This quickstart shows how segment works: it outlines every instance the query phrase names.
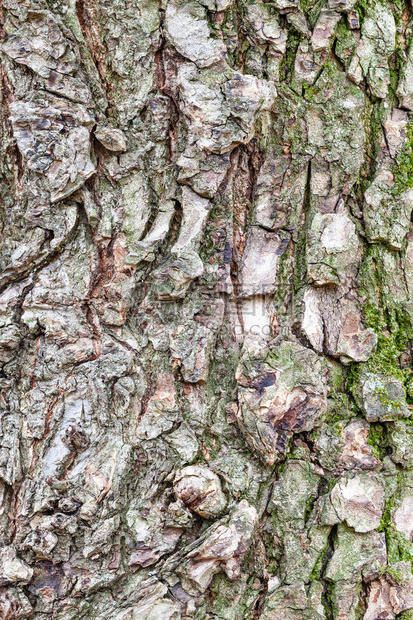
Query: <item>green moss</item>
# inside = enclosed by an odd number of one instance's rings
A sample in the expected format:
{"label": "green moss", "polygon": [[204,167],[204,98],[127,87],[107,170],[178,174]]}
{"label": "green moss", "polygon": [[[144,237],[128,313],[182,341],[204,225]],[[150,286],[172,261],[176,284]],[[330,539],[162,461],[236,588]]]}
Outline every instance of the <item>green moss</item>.
{"label": "green moss", "polygon": [[394,410],[394,409],[398,410],[402,409],[402,402],[394,400],[389,398],[388,393],[387,391],[382,388],[376,390],[377,395],[378,394],[380,402],[384,405],[387,405],[388,410]]}
{"label": "green moss", "polygon": [[291,26],[288,30],[288,37],[286,47],[286,51],[282,59],[280,66],[280,81],[283,82],[291,83],[294,73],[294,68],[296,55],[299,44],[301,40],[300,34],[295,31]]}
{"label": "green moss", "polygon": [[[378,344],[368,361],[362,364],[352,364],[347,370],[347,379],[346,384],[348,391],[357,396],[360,389],[359,372],[368,372],[386,377],[393,377],[401,381],[406,386],[409,395],[410,386],[413,385],[411,368],[402,366],[400,362],[401,356],[409,348],[409,344],[413,341],[413,333],[411,313],[407,302],[398,301],[392,286],[389,286],[388,257],[391,252],[380,244],[375,244],[368,247],[364,255],[359,278],[361,294],[365,300],[362,308],[365,326],[373,329],[378,338]],[[379,424],[372,424],[368,442],[373,448],[372,452],[375,457],[381,459],[387,454],[389,439],[385,427]],[[390,410],[398,410],[402,405],[401,401],[393,402],[386,391],[382,390],[378,395],[381,402],[389,406]]]}
{"label": "green moss", "polygon": [[[348,383],[347,375],[349,371],[344,369],[342,365],[333,362],[329,368],[329,382],[328,405],[324,420],[333,427],[333,434],[338,437],[341,433],[342,427],[339,422],[348,420],[357,416],[358,410],[347,387]],[[355,363],[354,367],[359,367]]]}
{"label": "green moss", "polygon": [[[377,308],[368,303],[363,308],[366,327],[373,328],[378,337],[378,344],[368,361],[362,365],[352,364],[348,370],[346,387],[353,395],[359,392],[359,376],[361,370],[384,376],[392,376],[405,384],[411,380],[412,368],[401,368],[399,361],[401,355],[406,349],[412,338],[412,328],[410,316],[405,308],[400,305],[384,308]],[[393,409],[397,409],[402,406],[400,402],[391,400],[385,390],[379,390],[379,400]],[[374,453],[379,449],[377,445]]]}
{"label": "green moss", "polygon": [[[329,397],[328,409],[325,418],[326,422],[331,425],[336,425],[340,422],[348,419],[356,414],[356,407],[350,396],[344,392],[337,392],[330,392]],[[336,426],[334,433],[337,437],[341,433]]]}
{"label": "green moss", "polygon": [[364,193],[371,184],[371,179],[375,174],[383,137],[383,130],[382,123],[387,113],[386,109],[383,103],[373,103],[367,100],[365,109],[364,122],[366,135],[365,152],[365,159],[361,168],[359,176],[359,180],[354,190],[361,205],[364,199]]}
{"label": "green moss", "polygon": [[385,429],[380,423],[374,423],[370,425],[369,436],[367,442],[372,448],[372,455],[380,460],[382,460],[386,454],[385,443]]}
{"label": "green moss", "polygon": [[404,0],[359,0],[356,4],[354,8],[359,14],[360,23],[362,24],[366,15],[370,9],[374,8],[378,4],[389,4],[395,17],[396,25],[397,23],[397,17],[402,15],[405,5]]}
{"label": "green moss", "polygon": [[397,567],[390,565],[388,565],[388,566],[383,569],[382,569],[381,573],[390,575],[399,585],[404,586],[402,585],[407,585],[405,581],[405,575],[399,570],[395,568]]}
{"label": "green moss", "polygon": [[330,542],[331,541],[327,540],[326,544],[319,556],[315,564],[310,576],[310,582],[322,579],[323,575],[323,571],[325,567],[327,561],[330,548]]}
{"label": "green moss", "polygon": [[400,369],[399,364],[399,360],[401,353],[405,351],[408,344],[412,337],[412,325],[410,316],[406,308],[401,305],[393,304],[386,307],[376,307],[370,303],[366,303],[363,309],[366,327],[372,327],[378,336],[378,344],[376,350],[366,364],[365,368],[373,372],[380,372],[388,375],[390,374],[404,381],[410,373],[410,369]]}
{"label": "green moss", "polygon": [[320,13],[322,7],[324,3],[324,0],[300,0],[300,5],[302,10],[306,14],[310,29],[313,29],[316,23]]}
{"label": "green moss", "polygon": [[404,145],[397,157],[397,159],[392,171],[394,175],[394,182],[393,191],[397,193],[397,194],[406,189],[413,187],[413,123],[410,123],[406,129],[406,140]]}
{"label": "green moss", "polygon": [[403,533],[399,532],[393,527],[391,526],[386,534],[386,538],[389,562],[408,561],[413,561],[413,544],[409,541],[407,539]]}
{"label": "green moss", "polygon": [[366,15],[370,7],[374,6],[374,0],[359,0],[353,9],[357,11],[359,19],[360,25],[361,27],[363,23]]}
{"label": "green moss", "polygon": [[[378,339],[377,347],[367,362],[363,364],[363,369],[376,374],[390,375],[406,383],[410,380],[411,368],[400,368],[400,356],[408,347],[409,343],[413,341],[413,329],[411,313],[406,303],[394,300],[394,293],[388,288],[388,274],[385,261],[385,253],[389,251],[385,249],[379,244],[373,244],[367,249],[364,255],[360,273],[360,292],[365,300],[362,308],[365,326],[373,329],[377,335]],[[347,387],[351,388],[357,382],[360,366],[353,363],[348,372]]]}
{"label": "green moss", "polygon": [[303,95],[306,100],[306,101],[311,102],[313,101],[315,95],[318,91],[318,89],[314,86],[310,86],[307,84],[303,84]]}
{"label": "green moss", "polygon": [[345,66],[348,70],[353,54],[357,47],[357,42],[353,31],[349,29],[348,24],[346,19],[342,19],[336,27],[336,35],[335,54]]}
{"label": "green moss", "polygon": [[[392,516],[395,505],[395,499],[393,495],[385,504],[381,521],[378,531],[385,534],[388,559],[389,565],[402,561],[413,561],[413,544],[408,540],[404,534],[395,529],[392,523]],[[388,573],[388,566],[386,570]]]}
{"label": "green moss", "polygon": [[307,280],[307,254],[306,249],[308,233],[310,208],[311,208],[310,199],[310,185],[311,179],[310,175],[311,171],[309,167],[306,184],[303,206],[305,220],[300,229],[295,249],[295,254],[293,272],[294,291],[296,292],[300,290]]}

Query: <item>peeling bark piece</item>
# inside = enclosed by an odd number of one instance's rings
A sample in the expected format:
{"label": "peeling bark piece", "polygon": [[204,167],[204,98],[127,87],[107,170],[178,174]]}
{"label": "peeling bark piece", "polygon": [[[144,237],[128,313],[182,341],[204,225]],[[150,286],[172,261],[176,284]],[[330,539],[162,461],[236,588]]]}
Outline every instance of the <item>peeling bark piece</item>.
{"label": "peeling bark piece", "polygon": [[[353,302],[344,299],[341,303],[340,309],[341,313],[338,338],[335,345],[335,354],[339,356],[341,362],[345,364],[351,361],[361,362],[367,361],[370,357],[377,344],[378,338],[376,333],[371,328],[363,329],[360,310]],[[331,330],[332,326],[327,328]]]}
{"label": "peeling bark piece", "polygon": [[314,29],[311,39],[312,47],[315,52],[326,49],[329,47],[331,39],[334,33],[337,24],[341,18],[340,14],[334,11],[324,9],[321,12]]}
{"label": "peeling bark piece", "polygon": [[49,96],[32,102],[16,101],[10,105],[11,119],[14,134],[19,149],[26,160],[30,169],[45,175],[50,189],[52,203],[56,202],[72,194],[89,178],[95,173],[95,168],[90,158],[90,133],[93,120],[83,106]]}
{"label": "peeling bark piece", "polygon": [[223,511],[226,505],[226,499],[223,493],[220,480],[217,475],[207,468],[199,466],[189,466],[178,471],[175,475],[173,488],[176,497],[181,500],[193,511],[204,518],[209,519],[218,517]]}
{"label": "peeling bark piece", "polygon": [[209,329],[201,325],[194,326],[191,321],[191,324],[180,324],[175,332],[170,335],[170,345],[172,358],[178,362],[182,369],[183,379],[191,383],[205,382],[208,377],[208,368],[214,341],[213,332]]}
{"label": "peeling bark piece", "polygon": [[238,310],[242,317],[242,323],[239,330],[239,338],[244,340],[244,347],[245,351],[249,350],[255,352],[266,345],[274,335],[276,318],[274,310],[273,300],[272,296],[263,294],[264,295],[249,295],[242,299],[242,306]]}
{"label": "peeling bark piece", "polygon": [[367,580],[379,575],[381,570],[387,566],[387,555],[386,550],[385,537],[383,533],[372,532],[364,533],[356,533],[344,525],[339,525],[337,539],[333,555],[327,566],[326,575],[327,579],[334,582],[339,582],[348,580],[355,581],[359,579],[361,575]]}
{"label": "peeling bark piece", "polygon": [[176,398],[175,381],[173,375],[168,373],[159,373],[154,394],[150,398],[144,414],[138,425],[136,433],[139,438],[144,439],[153,439],[159,436],[166,431],[172,428],[177,417]]}
{"label": "peeling bark piece", "polygon": [[305,82],[312,85],[320,69],[320,64],[315,57],[314,51],[309,43],[306,41],[299,45],[297,53],[295,57],[294,72],[295,79],[298,83]]}
{"label": "peeling bark piece", "polygon": [[406,241],[407,241],[405,254],[404,257],[403,276],[405,279],[406,284],[409,298],[413,299],[413,235],[410,231],[407,236]]}
{"label": "peeling bark piece", "polygon": [[110,439],[94,446],[94,450],[88,450],[70,471],[67,476],[70,485],[76,488],[76,497],[82,504],[78,514],[80,519],[88,523],[93,523],[100,505],[110,493],[115,512],[117,511],[121,502],[120,491],[125,481],[125,477],[132,467],[131,446],[125,443],[117,433],[113,433]]}
{"label": "peeling bark piece", "polygon": [[365,220],[366,232],[370,241],[375,242],[383,241],[388,243],[389,247],[396,250],[400,250],[404,239],[408,233],[413,206],[413,189],[408,189],[399,193],[395,198],[389,190],[394,184],[394,175],[387,169],[382,169],[377,175],[373,182],[364,194],[365,204],[363,211]]}
{"label": "peeling bark piece", "polygon": [[21,425],[18,415],[3,411],[1,417],[0,459],[0,478],[6,483],[11,486],[15,485],[22,478],[22,468],[19,436]]}
{"label": "peeling bark piece", "polygon": [[344,521],[357,532],[367,532],[379,528],[384,506],[384,484],[382,478],[376,474],[371,473],[367,474],[361,474],[343,479],[336,484],[328,496],[320,499],[319,504],[319,517],[321,525],[333,525]]}
{"label": "peeling bark piece", "polygon": [[155,280],[155,294],[158,300],[170,300],[184,298],[193,280],[201,276],[204,272],[204,267],[201,259],[197,254],[190,252],[180,252],[177,256],[173,256],[166,264],[162,266],[152,274]]}
{"label": "peeling bark piece", "polygon": [[151,213],[148,183],[147,179],[141,171],[137,171],[122,181],[122,193],[120,201],[120,207],[123,213],[122,230],[125,235],[125,242],[129,252],[128,256],[123,260],[133,265],[135,261],[134,250],[143,235]]}
{"label": "peeling bark piece", "polygon": [[[214,575],[224,569],[230,581],[236,579],[239,575],[240,564],[251,542],[252,537],[258,522],[258,516],[255,508],[248,504],[247,500],[242,500],[237,506],[231,516],[227,525],[220,523],[215,524],[204,533],[201,538],[193,543],[193,549],[189,551],[175,569],[176,574],[180,577],[183,589],[193,596],[205,592],[212,580]],[[168,569],[168,564],[164,567]]]}
{"label": "peeling bark piece", "polygon": [[360,59],[357,53],[358,47],[353,56],[347,72],[348,78],[354,82],[358,85],[363,81],[363,74],[362,69],[360,63]]}
{"label": "peeling bark piece", "polygon": [[350,12],[354,7],[357,1],[358,0],[329,0],[329,8],[343,12]]}
{"label": "peeling bark piece", "polygon": [[[0,296],[0,364],[10,361],[15,354],[15,350],[18,348],[23,337],[23,335],[20,327],[14,323],[14,319],[15,309],[23,297],[25,288],[33,283],[31,279],[27,279],[13,286],[9,286]],[[0,465],[0,472],[2,468]]]}
{"label": "peeling bark piece", "polygon": [[411,569],[411,562],[398,562],[389,566],[388,572],[370,584],[368,592],[368,606],[365,614],[363,620],[392,619],[405,611],[413,608],[413,581]]}
{"label": "peeling bark piece", "polygon": [[156,281],[155,288],[155,293],[158,299],[177,299],[185,296],[187,290],[194,279],[202,275],[204,269],[202,261],[198,255],[199,247],[211,206],[210,200],[200,196],[187,187],[182,187],[182,196],[183,217],[178,238],[171,249],[171,258],[152,274]]}
{"label": "peeling bark piece", "polygon": [[293,342],[283,342],[279,347],[273,348],[265,361],[259,359],[250,359],[246,355],[237,369],[238,393],[239,407],[236,415],[237,423],[251,449],[265,464],[270,466],[281,460],[287,451],[288,441],[293,433],[311,430],[326,408],[326,397],[322,377],[322,362],[313,351]]}
{"label": "peeling bark piece", "polygon": [[271,51],[283,55],[286,50],[287,35],[280,26],[278,18],[269,11],[268,4],[258,4],[248,5],[246,9],[248,21],[253,29],[255,36],[261,41],[270,43]]}
{"label": "peeling bark piece", "polygon": [[269,79],[277,83],[279,82],[281,61],[286,50],[287,32],[280,27],[279,18],[270,7],[271,6],[260,2],[246,6],[245,17],[245,25],[248,38],[251,44],[246,54],[245,63],[244,67],[247,72],[261,76],[265,75]]}
{"label": "peeling bark piece", "polygon": [[336,25],[340,21],[341,17],[340,13],[327,9],[322,9],[312,32],[308,30],[307,36],[311,37],[309,41],[303,41],[299,46],[295,58],[294,69],[295,79],[298,83],[305,82],[309,84],[313,84],[319,74],[325,60],[326,51],[332,46]]}
{"label": "peeling bark piece", "polygon": [[207,219],[211,208],[211,204],[209,200],[200,196],[187,187],[182,187],[182,199],[183,217],[180,232],[177,240],[171,249],[171,253],[198,251]]}
{"label": "peeling bark piece", "polygon": [[278,10],[283,13],[285,13],[298,10],[300,6],[299,1],[300,0],[275,0],[275,5]]}
{"label": "peeling bark piece", "polygon": [[380,465],[380,461],[372,455],[372,446],[368,444],[369,430],[369,426],[364,420],[354,420],[348,424],[338,423],[332,428],[328,425],[324,426],[316,435],[314,439],[315,448],[319,461],[323,468],[335,471],[338,473],[344,470],[351,470],[360,469],[364,470],[375,469]]}
{"label": "peeling bark piece", "polygon": [[222,41],[218,39],[213,39],[210,35],[207,19],[207,14],[204,8],[199,4],[195,2],[186,1],[181,3],[169,2],[165,14],[165,28],[167,38],[180,54],[202,68],[208,67],[222,60],[226,49]]}
{"label": "peeling bark piece", "polygon": [[371,184],[365,192],[364,197],[363,214],[367,236],[370,242],[383,241],[392,249],[400,250],[404,240],[409,230],[411,216],[413,208],[413,189],[400,187],[396,185],[393,171],[395,159],[405,144],[408,113],[396,108],[392,108],[383,122],[384,133],[377,165],[377,172]]}
{"label": "peeling bark piece", "polygon": [[160,20],[159,7],[153,2],[145,2],[139,5],[139,9],[127,1],[114,4],[112,0],[99,0],[99,4],[86,6],[84,14],[91,27],[86,26],[85,31],[89,46],[97,53],[99,70],[103,70],[103,80],[115,87],[109,86],[110,92],[109,96],[119,126],[126,129],[150,101],[156,80],[155,54],[160,45]]}
{"label": "peeling bark piece", "polygon": [[[24,242],[20,243],[16,250],[10,257],[10,261],[5,267],[0,276],[0,286],[3,286],[9,282],[20,278],[31,269],[37,269],[41,267],[53,253],[61,252],[66,244],[70,239],[78,224],[78,209],[75,204],[67,205],[61,204],[58,209],[44,209],[44,213],[40,216],[39,227],[29,230],[24,237]],[[45,229],[53,231],[53,238],[47,243]]]}
{"label": "peeling bark piece", "polygon": [[[385,136],[385,140],[382,141],[382,145],[384,153],[388,154],[392,160],[396,159],[397,155],[404,145],[406,140],[407,130],[409,123],[409,116],[407,112],[397,108],[391,108],[382,123]],[[388,157],[384,157],[385,161]]]}
{"label": "peeling bark piece", "polygon": [[304,333],[315,350],[321,353],[324,351],[325,332],[324,331],[324,317],[323,317],[321,301],[319,292],[313,288],[306,290],[303,297],[304,311],[301,326]]}
{"label": "peeling bark piece", "polygon": [[190,186],[197,194],[209,198],[213,198],[216,194],[225,178],[231,165],[230,157],[229,153],[218,154],[204,152],[200,158],[195,148],[193,155],[189,150],[176,161],[180,169],[178,177],[178,181]]}
{"label": "peeling bark piece", "polygon": [[317,497],[319,479],[314,470],[314,466],[304,461],[296,461],[288,459],[285,468],[280,472],[279,479],[274,482],[272,497],[268,509],[271,511],[276,510],[277,518],[282,528],[288,523],[295,523],[298,530],[304,527],[306,511],[307,511],[309,499]]}
{"label": "peeling bark piece", "polygon": [[268,595],[264,605],[263,610],[260,616],[260,620],[292,620],[325,620],[325,613],[322,601],[323,586],[320,582],[314,581],[309,586],[299,582],[294,584],[276,588],[275,591]]}
{"label": "peeling bark piece", "polygon": [[21,330],[18,326],[14,325],[10,325],[0,328],[0,363],[4,363],[10,361],[15,354],[15,350],[19,347],[23,336]]}
{"label": "peeling bark piece", "polygon": [[114,517],[105,520],[92,534],[86,536],[85,545],[82,553],[85,559],[91,558],[95,559],[101,555],[109,552],[113,544],[114,535],[119,526],[119,519]]}
{"label": "peeling bark piece", "polygon": [[353,10],[348,13],[348,24],[350,29],[353,30],[358,30],[360,29],[360,25],[359,16],[357,11]]}
{"label": "peeling bark piece", "polygon": [[243,75],[238,73],[231,79],[225,82],[222,88],[226,101],[230,115],[240,120],[244,128],[246,136],[243,142],[248,142],[252,137],[255,121],[260,111],[270,110],[277,93],[273,83],[263,79],[258,79],[250,75]]}
{"label": "peeling bark piece", "polygon": [[286,19],[287,17],[287,22],[291,24],[296,31],[305,37],[310,36],[310,31],[305,14],[301,11],[295,11],[287,12]]}
{"label": "peeling bark piece", "polygon": [[141,147],[135,150],[107,157],[103,163],[103,169],[110,178],[117,180],[129,177],[132,170],[142,170],[142,159],[146,154],[149,151],[153,148],[154,144],[150,141]]}
{"label": "peeling bark piece", "polygon": [[[306,458],[308,454],[305,444],[297,441],[294,446],[296,450],[286,461],[284,466],[279,475],[279,479],[275,482],[271,499],[267,510],[272,513],[272,522],[274,526],[274,534],[282,541],[283,555],[280,559],[280,576],[283,583],[294,584],[299,581],[308,583],[311,579],[315,566],[327,544],[330,528],[318,525],[314,518],[314,513],[308,518],[309,507],[317,496],[320,481],[319,470],[305,460],[294,460],[300,455],[302,459]],[[311,520],[311,526],[307,525]]]}
{"label": "peeling bark piece", "polygon": [[111,620],[181,620],[180,605],[178,603],[166,598],[168,591],[167,587],[154,577],[141,583],[141,586],[135,596],[137,603],[116,614],[116,616],[110,615]]}
{"label": "peeling bark piece", "polygon": [[278,274],[278,264],[287,247],[288,243],[290,239],[289,235],[272,233],[257,227],[252,227],[248,235],[240,269],[240,293],[242,297],[252,297],[256,295],[265,295],[272,294],[277,290]]}
{"label": "peeling bark piece", "polygon": [[175,212],[175,205],[173,201],[167,201],[160,203],[158,212],[154,221],[147,235],[140,241],[136,245],[134,249],[134,253],[143,260],[152,262],[156,256],[156,251],[159,245],[165,238],[169,230],[171,221]]}
{"label": "peeling bark piece", "polygon": [[53,552],[58,542],[58,537],[53,532],[47,531],[37,530],[30,533],[25,539],[21,545],[21,549],[32,552],[34,555],[36,560],[53,560]]}
{"label": "peeling bark piece", "polygon": [[274,149],[269,149],[260,168],[257,178],[254,193],[255,219],[254,223],[267,229],[275,229],[286,227],[287,223],[295,226],[299,216],[297,214],[301,209],[303,203],[308,173],[308,159],[304,157],[293,161],[290,154],[280,154]]}
{"label": "peeling bark piece", "polygon": [[330,530],[330,526],[320,526],[314,525],[308,526],[304,524],[300,530],[296,528],[294,522],[282,528],[282,537],[284,552],[280,562],[280,574],[284,583],[292,584],[298,581],[302,581],[308,583],[312,581],[313,572],[328,543],[328,538]]}
{"label": "peeling bark piece", "polygon": [[365,151],[366,131],[363,121],[366,105],[365,96],[361,94],[361,90],[357,88],[348,81],[344,73],[337,70],[329,70],[321,73],[314,88],[315,93],[305,115],[308,133],[309,145],[317,150],[311,161],[310,180],[312,212],[321,214],[332,213],[343,214],[347,210],[344,204],[345,198],[358,179]]}
{"label": "peeling bark piece", "polygon": [[345,364],[351,361],[362,362],[367,361],[376,347],[378,338],[374,331],[369,328],[364,330],[360,329],[359,320],[359,314],[345,316],[337,343],[337,355],[340,356],[340,361]]}
{"label": "peeling bark piece", "polygon": [[318,286],[343,283],[349,278],[356,275],[356,270],[361,258],[361,245],[358,239],[355,225],[345,212],[335,214],[316,214],[312,221],[309,233],[309,242],[307,246],[307,272],[310,279]]}
{"label": "peeling bark piece", "polygon": [[373,95],[382,99],[386,97],[390,81],[390,73],[388,61],[395,48],[396,38],[396,27],[393,13],[389,7],[378,3],[373,6],[368,7],[368,11],[362,25],[362,37],[349,69],[349,76],[357,82],[361,81],[361,71],[366,78]]}
{"label": "peeling bark piece", "polygon": [[21,620],[32,617],[33,613],[33,609],[29,600],[23,592],[22,590],[15,588],[9,587],[0,592],[0,617],[9,620]]}
{"label": "peeling bark piece", "polygon": [[405,417],[406,418],[411,416],[413,412],[408,408],[405,398],[405,390],[402,381],[393,377],[376,374],[369,372],[363,372],[360,377],[359,382],[359,387],[354,394],[366,416],[367,422],[381,422],[394,420]]}
{"label": "peeling bark piece", "polygon": [[337,618],[345,620],[359,620],[359,607],[360,603],[359,599],[360,589],[360,584],[353,580],[347,581],[348,580],[334,582],[330,585],[331,591],[331,601],[337,611]]}
{"label": "peeling bark piece", "polygon": [[187,151],[184,153],[185,157],[199,157],[193,149],[195,144],[197,150],[218,154],[223,154],[232,150],[239,144],[246,143],[252,138],[256,120],[261,112],[270,109],[276,96],[276,89],[272,82],[249,75],[245,75],[230,70],[212,79],[207,72],[199,72],[193,64],[185,63],[179,68],[177,82],[180,94],[180,107],[188,122],[189,134]]}
{"label": "peeling bark piece", "polygon": [[377,344],[377,335],[371,328],[363,329],[361,314],[360,310],[354,302],[342,297],[340,290],[318,289],[312,288],[304,292],[303,299],[305,307],[301,325],[306,336],[315,350],[339,357],[342,363],[347,364],[353,361],[359,362],[368,360]]}
{"label": "peeling bark piece", "polygon": [[[81,420],[88,408],[88,403],[80,399],[71,401],[69,397],[64,405],[62,418],[60,422],[60,432],[56,433],[45,452],[43,459],[43,471],[42,473],[44,478],[62,475],[73,457],[73,446],[68,442],[64,441],[65,437],[65,431],[71,428],[70,426],[81,428]],[[89,439],[82,428],[82,439],[85,444]]]}
{"label": "peeling bark piece", "polygon": [[203,0],[200,3],[211,11],[218,12],[224,11],[228,8],[233,4],[233,0]]}
{"label": "peeling bark piece", "polygon": [[0,549],[0,586],[11,584],[20,583],[26,584],[32,580],[34,570],[16,556],[16,550],[11,546],[5,546]]}
{"label": "peeling bark piece", "polygon": [[410,469],[413,464],[413,427],[408,422],[408,420],[401,419],[395,421],[387,426],[387,430],[386,439],[392,451],[392,455],[391,457],[394,462],[400,464],[404,467]]}
{"label": "peeling bark piece", "polygon": [[411,44],[407,57],[407,61],[402,70],[396,93],[400,102],[400,107],[409,110],[413,110],[413,47]]}
{"label": "peeling bark piece", "polygon": [[158,561],[161,556],[173,552],[184,529],[188,529],[193,523],[191,515],[182,502],[171,503],[166,510],[164,505],[154,506],[147,520],[142,518],[142,510],[137,509],[140,500],[134,502],[134,507],[128,510],[126,517],[128,528],[128,535],[132,538],[134,545],[128,564],[133,568],[150,566]]}
{"label": "peeling bark piece", "polygon": [[42,78],[45,86],[48,91],[61,95],[75,102],[84,103],[93,108],[92,96],[87,85],[77,69],[76,59],[69,42],[65,37],[51,13],[45,11],[32,16],[32,18],[24,22],[19,30],[8,37],[2,46],[2,50],[17,63],[27,66]]}
{"label": "peeling bark piece", "polygon": [[199,450],[198,442],[195,433],[185,424],[181,424],[176,430],[171,433],[169,433],[165,440],[176,452],[179,456],[182,463],[193,462],[197,455]]}
{"label": "peeling bark piece", "polygon": [[409,541],[411,541],[413,537],[413,524],[412,520],[413,502],[413,496],[410,489],[406,489],[402,496],[400,503],[394,512],[392,519],[392,522],[396,530],[404,534]]}
{"label": "peeling bark piece", "polygon": [[98,125],[94,132],[95,136],[104,147],[111,151],[122,152],[127,150],[127,142],[124,133],[120,130],[116,128],[100,125]]}

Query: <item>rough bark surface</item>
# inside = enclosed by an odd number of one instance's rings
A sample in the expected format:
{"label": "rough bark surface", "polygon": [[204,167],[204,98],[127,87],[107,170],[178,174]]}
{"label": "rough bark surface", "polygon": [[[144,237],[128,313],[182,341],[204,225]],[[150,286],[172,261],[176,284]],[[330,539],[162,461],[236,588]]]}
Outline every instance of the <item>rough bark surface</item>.
{"label": "rough bark surface", "polygon": [[413,205],[413,10],[408,0],[3,0],[1,10],[0,211],[1,215],[0,302],[0,617],[6,619],[185,620],[374,620],[413,617],[413,227],[411,220]]}

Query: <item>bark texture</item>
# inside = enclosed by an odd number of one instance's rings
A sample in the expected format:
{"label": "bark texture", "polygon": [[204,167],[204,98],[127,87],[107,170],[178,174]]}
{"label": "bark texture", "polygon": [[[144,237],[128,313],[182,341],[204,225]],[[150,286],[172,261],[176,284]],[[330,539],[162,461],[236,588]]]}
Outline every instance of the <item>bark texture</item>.
{"label": "bark texture", "polygon": [[409,0],[3,0],[1,19],[1,81],[0,164],[2,248],[0,263],[0,617],[4,619],[184,620],[374,620],[413,617],[413,328],[413,123],[413,11]]}

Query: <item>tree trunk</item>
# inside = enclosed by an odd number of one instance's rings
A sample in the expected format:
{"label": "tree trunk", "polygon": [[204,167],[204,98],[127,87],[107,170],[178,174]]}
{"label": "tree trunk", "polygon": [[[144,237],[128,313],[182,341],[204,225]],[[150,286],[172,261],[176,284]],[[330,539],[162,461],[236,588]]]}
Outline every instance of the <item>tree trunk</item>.
{"label": "tree trunk", "polygon": [[4,619],[195,620],[370,620],[413,617],[413,377],[412,373],[413,253],[413,124],[409,123],[413,102],[413,12],[409,0],[87,0],[2,0],[1,55],[2,92],[0,162],[2,242],[0,284],[0,486],[1,492],[0,617]]}

